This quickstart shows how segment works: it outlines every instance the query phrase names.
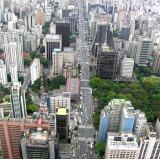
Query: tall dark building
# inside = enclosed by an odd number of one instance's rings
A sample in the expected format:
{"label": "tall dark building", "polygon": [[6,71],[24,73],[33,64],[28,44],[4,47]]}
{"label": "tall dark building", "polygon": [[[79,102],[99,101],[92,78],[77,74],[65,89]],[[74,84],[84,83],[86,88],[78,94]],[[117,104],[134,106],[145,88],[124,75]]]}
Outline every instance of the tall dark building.
{"label": "tall dark building", "polygon": [[50,134],[48,130],[42,130],[42,128],[38,128],[37,130],[29,132],[26,131],[22,136],[21,140],[20,141],[21,150],[22,154],[22,159],[55,159],[55,148],[54,139],[52,135]]}
{"label": "tall dark building", "polygon": [[130,28],[126,26],[125,26],[121,28],[121,38],[125,40],[129,40]]}
{"label": "tall dark building", "polygon": [[56,34],[62,35],[62,48],[67,47],[69,47],[70,42],[69,44],[70,29],[70,23],[64,22],[58,22],[60,23],[56,23]]}
{"label": "tall dark building", "polygon": [[118,53],[114,50],[110,49],[107,45],[102,45],[102,46],[98,53],[97,64],[97,76],[98,76],[104,79],[114,79],[116,73],[117,67]]}

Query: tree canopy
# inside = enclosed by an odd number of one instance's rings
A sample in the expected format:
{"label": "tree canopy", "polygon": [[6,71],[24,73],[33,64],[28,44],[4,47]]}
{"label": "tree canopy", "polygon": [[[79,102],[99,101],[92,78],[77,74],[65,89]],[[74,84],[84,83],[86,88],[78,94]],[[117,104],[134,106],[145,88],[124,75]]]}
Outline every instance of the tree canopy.
{"label": "tree canopy", "polygon": [[93,96],[98,99],[98,107],[96,111],[93,115],[93,119],[96,129],[99,125],[99,121],[98,114],[100,115],[100,111],[103,107],[107,105],[109,101],[111,101],[113,98],[131,100],[132,104],[135,108],[135,109],[139,109],[144,112],[145,112],[148,120],[152,122],[155,121],[158,115],[158,112],[160,112],[160,77],[151,76],[143,79],[142,81],[134,83],[125,83],[115,82],[111,80],[107,80],[101,79],[97,77],[93,77],[90,82],[90,84],[93,90]]}

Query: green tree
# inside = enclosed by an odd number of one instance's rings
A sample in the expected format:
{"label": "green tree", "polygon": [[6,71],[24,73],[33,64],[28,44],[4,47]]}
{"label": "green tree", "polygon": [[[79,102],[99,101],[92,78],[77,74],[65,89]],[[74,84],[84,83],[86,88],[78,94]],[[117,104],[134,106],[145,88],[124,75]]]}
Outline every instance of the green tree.
{"label": "green tree", "polygon": [[95,144],[95,151],[99,156],[100,157],[102,158],[105,154],[105,147],[106,143],[104,142],[100,143]]}
{"label": "green tree", "polygon": [[30,113],[36,112],[38,107],[36,107],[38,106],[33,103],[29,103],[31,104],[27,104],[27,113],[32,114]]}

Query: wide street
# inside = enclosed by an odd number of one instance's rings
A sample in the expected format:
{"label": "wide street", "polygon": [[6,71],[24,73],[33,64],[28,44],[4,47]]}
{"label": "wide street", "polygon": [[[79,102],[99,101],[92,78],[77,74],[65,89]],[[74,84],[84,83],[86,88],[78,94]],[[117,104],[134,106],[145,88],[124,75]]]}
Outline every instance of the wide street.
{"label": "wide street", "polygon": [[81,120],[78,130],[78,134],[79,154],[79,159],[90,159],[94,158],[93,152],[94,134],[94,129],[92,124],[92,120],[91,116],[93,111],[92,96],[92,90],[89,85],[90,77],[90,56],[89,47],[87,43],[87,31],[86,31],[88,28],[87,24],[85,21],[84,13],[86,12],[85,9],[84,1],[82,0],[80,1],[78,0],[79,8],[79,36],[77,45],[77,49],[79,53],[78,58],[79,56],[79,61],[78,59],[81,68],[80,79],[80,90],[81,108],[79,113]]}

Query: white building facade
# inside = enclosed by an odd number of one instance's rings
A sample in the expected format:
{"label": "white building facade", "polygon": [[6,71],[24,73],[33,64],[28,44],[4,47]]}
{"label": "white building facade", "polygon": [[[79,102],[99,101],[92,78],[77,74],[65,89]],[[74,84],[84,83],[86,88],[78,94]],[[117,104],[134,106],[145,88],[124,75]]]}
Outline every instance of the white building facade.
{"label": "white building facade", "polygon": [[30,67],[31,77],[31,84],[35,84],[34,83],[38,78],[40,78],[41,74],[41,70],[40,59],[36,58],[35,58],[32,63]]}

